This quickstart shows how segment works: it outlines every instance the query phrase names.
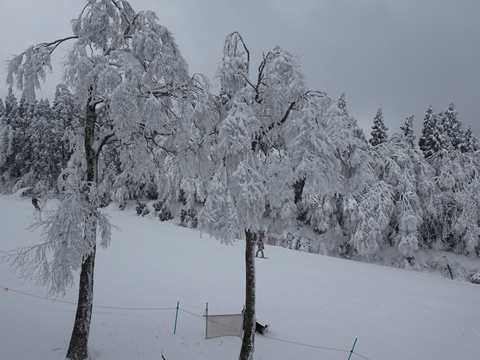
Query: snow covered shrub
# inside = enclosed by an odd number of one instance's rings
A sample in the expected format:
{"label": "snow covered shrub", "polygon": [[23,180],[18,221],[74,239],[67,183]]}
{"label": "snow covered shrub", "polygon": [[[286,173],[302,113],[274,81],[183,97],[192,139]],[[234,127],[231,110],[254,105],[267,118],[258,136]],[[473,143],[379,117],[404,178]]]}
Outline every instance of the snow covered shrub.
{"label": "snow covered shrub", "polygon": [[186,227],[193,228],[197,228],[197,222],[198,224],[197,217],[197,211],[193,208],[191,208],[187,210],[181,210],[180,221],[181,219],[181,224]]}
{"label": "snow covered shrub", "polygon": [[[307,252],[319,252],[319,245],[317,244],[313,247],[313,241],[309,238],[301,236],[297,236],[290,233],[291,232],[286,232],[279,237],[279,245],[282,247],[295,250]],[[314,248],[314,250],[311,249]]]}
{"label": "snow covered shrub", "polygon": [[152,204],[154,211],[155,216],[159,218],[160,220],[161,221],[165,221],[173,219],[173,217],[170,210],[167,205],[165,201],[159,201],[161,200],[157,201]]}
{"label": "snow covered shrub", "polygon": [[388,265],[390,266],[406,270],[418,270],[418,266],[416,262],[415,261],[414,257],[411,257],[402,255],[392,259],[390,264]]}
{"label": "snow covered shrub", "polygon": [[144,216],[149,214],[151,212],[146,204],[147,203],[139,202],[138,201],[136,208],[136,212],[138,216]]}
{"label": "snow covered shrub", "polygon": [[478,284],[480,284],[480,271],[478,271],[472,275],[471,276],[471,283]]}

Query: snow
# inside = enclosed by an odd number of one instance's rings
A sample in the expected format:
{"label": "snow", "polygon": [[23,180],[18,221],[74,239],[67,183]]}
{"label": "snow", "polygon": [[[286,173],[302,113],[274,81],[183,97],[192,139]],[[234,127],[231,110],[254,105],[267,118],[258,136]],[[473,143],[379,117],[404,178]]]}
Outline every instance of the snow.
{"label": "snow", "polygon": [[[403,360],[407,359],[464,360],[477,359],[480,337],[480,286],[427,273],[409,271],[294,251],[266,245],[265,253],[268,259],[257,262],[257,315],[259,323],[270,324],[268,335],[255,337],[255,359],[347,359],[354,340],[358,339],[352,359],[376,359]],[[177,220],[166,222],[136,216],[133,207],[122,212],[114,206],[105,209],[114,227],[110,248],[98,250],[95,277],[94,309],[89,344],[92,360],[161,359],[162,354],[168,360],[237,359],[242,341],[235,336],[205,340],[205,325],[203,315],[208,301],[209,314],[240,313],[244,303],[244,241],[239,241],[227,246],[197,231],[176,226]],[[73,325],[77,288],[68,289],[66,297],[45,301],[45,288],[35,286],[33,282],[20,280],[5,263],[0,263],[0,354],[1,359],[64,360]],[[0,196],[0,250],[5,251],[39,242],[39,231],[27,230],[34,217],[42,214],[35,211],[29,198]],[[175,336],[174,330],[177,300],[180,308]]]}

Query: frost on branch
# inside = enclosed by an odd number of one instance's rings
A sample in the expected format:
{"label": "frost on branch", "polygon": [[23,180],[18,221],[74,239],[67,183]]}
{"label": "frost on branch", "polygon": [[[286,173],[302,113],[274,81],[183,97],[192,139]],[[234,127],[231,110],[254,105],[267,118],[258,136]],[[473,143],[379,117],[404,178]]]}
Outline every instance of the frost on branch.
{"label": "frost on branch", "polygon": [[45,80],[46,76],[46,71],[52,71],[50,54],[52,50],[52,46],[43,46],[41,45],[36,47],[31,46],[22,53],[16,56],[8,62],[7,78],[7,82],[10,86],[14,85],[19,89],[23,89],[25,97],[28,101],[33,103],[35,100],[35,89],[40,89],[40,80]]}
{"label": "frost on branch", "polygon": [[[111,228],[108,219],[93,204],[98,204],[98,198],[94,188],[81,192],[80,189],[92,186],[80,181],[72,174],[63,173],[68,179],[60,185],[66,187],[56,208],[39,214],[32,228],[41,228],[44,242],[31,246],[18,249],[8,254],[2,255],[2,259],[6,260],[16,272],[25,278],[36,280],[37,284],[48,287],[50,294],[65,294],[67,288],[74,285],[74,272],[79,270],[85,258],[95,250],[97,230],[101,238],[100,246],[106,247],[110,244]],[[96,231],[93,224],[99,224]]]}

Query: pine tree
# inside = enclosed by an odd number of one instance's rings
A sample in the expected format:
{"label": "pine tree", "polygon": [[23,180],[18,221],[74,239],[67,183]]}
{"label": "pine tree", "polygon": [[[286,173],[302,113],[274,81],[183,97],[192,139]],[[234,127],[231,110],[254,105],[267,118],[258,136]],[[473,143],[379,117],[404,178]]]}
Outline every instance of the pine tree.
{"label": "pine tree", "polygon": [[443,121],[445,134],[448,142],[450,143],[449,147],[454,150],[460,150],[460,145],[463,141],[464,135],[461,122],[458,118],[458,114],[455,108],[454,103],[450,103],[449,107],[444,113]]}
{"label": "pine tree", "polygon": [[2,176],[2,182],[4,187],[10,191],[19,175],[15,165],[15,151],[18,147],[16,137],[16,125],[20,122],[19,117],[18,102],[11,87],[10,87],[5,99],[2,136],[2,154],[0,167]]}
{"label": "pine tree", "polygon": [[474,152],[480,149],[479,148],[478,140],[473,133],[470,125],[465,134],[463,141],[460,143],[459,147],[461,152]]}
{"label": "pine tree", "polygon": [[379,108],[374,119],[371,135],[372,136],[369,141],[372,146],[376,146],[387,141],[388,139],[388,135],[387,133],[388,129],[385,125],[382,110],[382,108]]}
{"label": "pine tree", "polygon": [[78,126],[79,110],[72,94],[66,85],[60,83],[56,88],[55,94],[52,107],[52,113],[54,124],[53,128],[56,135],[56,139],[58,168],[60,171],[66,168],[67,163],[71,156],[74,142],[73,137],[74,129]]}
{"label": "pine tree", "polygon": [[35,107],[31,129],[30,141],[32,142],[32,176],[36,182],[35,188],[37,192],[46,192],[54,187],[60,174],[60,170],[57,165],[59,161],[57,154],[59,146],[58,137],[63,135],[56,132],[52,110],[48,99],[41,99]]}
{"label": "pine tree", "polygon": [[403,126],[400,127],[403,133],[405,139],[412,149],[413,148],[415,147],[415,137],[413,127],[413,123],[414,115],[411,115],[407,117],[405,122]]}
{"label": "pine tree", "polygon": [[0,97],[0,192],[2,189],[5,181],[4,174],[6,167],[6,160],[8,144],[8,126],[6,122],[5,109],[4,102]]}
{"label": "pine tree", "polygon": [[437,152],[434,150],[436,141],[435,132],[436,115],[433,111],[433,107],[429,106],[425,115],[422,130],[422,134],[419,140],[419,146],[424,154],[425,158],[427,158]]}
{"label": "pine tree", "polygon": [[445,114],[443,113],[435,114],[431,106],[427,110],[424,120],[424,125],[422,131],[422,135],[419,140],[419,146],[423,153],[425,158],[428,158],[436,154],[441,154],[451,150],[451,143],[448,138],[445,128]]}

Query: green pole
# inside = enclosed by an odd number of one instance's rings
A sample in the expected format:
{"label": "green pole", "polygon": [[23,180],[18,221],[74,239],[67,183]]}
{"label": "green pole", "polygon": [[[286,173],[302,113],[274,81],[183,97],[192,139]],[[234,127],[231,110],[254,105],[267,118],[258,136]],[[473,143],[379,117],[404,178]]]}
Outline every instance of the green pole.
{"label": "green pole", "polygon": [[208,302],[206,302],[205,315],[204,314],[205,322],[205,339],[208,339]]}
{"label": "green pole", "polygon": [[451,278],[452,280],[453,278],[453,276],[450,265],[448,264],[447,263],[447,267],[449,271]]}
{"label": "green pole", "polygon": [[178,317],[179,303],[180,302],[177,302],[176,313],[175,321],[174,332],[174,336],[176,333],[177,321]]}
{"label": "green pole", "polygon": [[351,349],[350,354],[348,360],[350,360],[354,349],[357,341],[357,338],[356,338],[354,343],[352,347],[352,351]]}

